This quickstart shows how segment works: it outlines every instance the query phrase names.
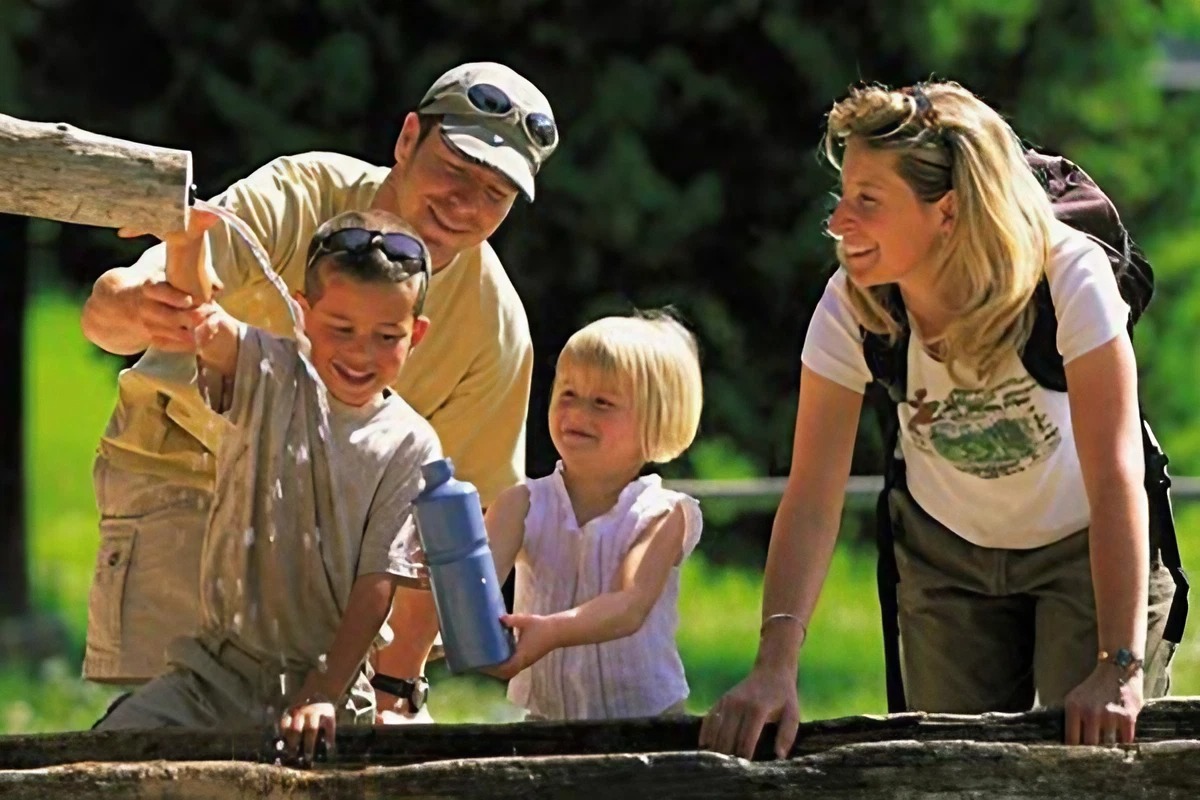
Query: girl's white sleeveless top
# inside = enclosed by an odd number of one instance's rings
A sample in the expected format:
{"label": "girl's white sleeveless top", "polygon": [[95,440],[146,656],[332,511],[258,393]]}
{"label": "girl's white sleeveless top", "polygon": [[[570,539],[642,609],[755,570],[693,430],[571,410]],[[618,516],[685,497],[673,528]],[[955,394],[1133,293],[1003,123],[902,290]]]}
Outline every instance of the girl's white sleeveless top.
{"label": "girl's white sleeveless top", "polygon": [[[530,498],[522,550],[517,559],[514,612],[546,615],[576,607],[599,595],[616,590],[620,566],[628,550],[650,523],[682,504],[685,517],[684,559],[696,547],[703,523],[697,500],[685,494],[663,488],[659,475],[642,476],[625,487],[611,510],[579,527],[563,481],[561,461],[551,475],[527,482]],[[609,642],[563,648],[552,652],[509,681],[508,700],[545,719],[609,719],[656,715],[687,698],[689,690],[675,641],[678,621],[679,564],[673,567],[661,595],[637,633]]]}

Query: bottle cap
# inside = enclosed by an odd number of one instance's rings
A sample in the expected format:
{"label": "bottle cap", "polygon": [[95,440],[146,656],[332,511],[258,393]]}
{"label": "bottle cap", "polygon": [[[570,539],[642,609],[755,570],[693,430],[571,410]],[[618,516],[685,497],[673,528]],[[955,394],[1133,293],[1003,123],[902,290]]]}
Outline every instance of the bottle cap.
{"label": "bottle cap", "polygon": [[448,458],[444,458],[427,463],[421,467],[422,476],[424,481],[424,491],[428,492],[445,483],[453,477],[454,471],[452,460]]}

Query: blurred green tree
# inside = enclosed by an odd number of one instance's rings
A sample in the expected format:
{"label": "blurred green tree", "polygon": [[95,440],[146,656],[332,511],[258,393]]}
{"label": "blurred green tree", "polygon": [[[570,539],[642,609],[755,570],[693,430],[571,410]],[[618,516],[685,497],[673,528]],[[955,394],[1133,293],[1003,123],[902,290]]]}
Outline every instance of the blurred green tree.
{"label": "blurred green tree", "polygon": [[[1200,42],[1200,12],[1195,4],[1124,0],[911,0],[899,4],[857,0],[814,6],[780,0],[729,0],[711,3],[651,1],[598,5],[580,0],[499,0],[487,4],[414,0],[402,4],[368,0],[186,3],[180,0],[89,1],[29,0],[13,34],[22,78],[8,93],[34,119],[61,119],[101,133],[194,150],[201,193],[213,193],[277,154],[329,148],[388,164],[399,123],[436,75],[458,61],[502,59],[533,79],[551,99],[562,127],[563,145],[543,173],[536,205],[517,208],[495,241],[529,311],[538,355],[529,430],[529,472],[543,474],[555,460],[544,422],[554,357],[572,329],[602,313],[672,303],[695,325],[704,348],[707,400],[700,443],[667,473],[720,477],[787,472],[801,343],[811,311],[833,266],[822,230],[837,179],[816,155],[823,113],[856,80],[903,84],[934,76],[957,79],[999,108],[1031,143],[1077,160],[1111,193],[1160,273],[1160,293],[1138,335],[1147,404],[1180,472],[1200,472],[1200,390],[1195,379],[1200,290],[1190,262],[1200,249],[1200,228],[1193,225],[1200,202],[1200,94],[1171,93],[1154,81],[1165,35]],[[60,263],[72,279],[84,284],[134,251],[109,233],[74,229],[59,236]],[[857,472],[875,473],[881,464],[878,439],[867,418],[854,463]]]}

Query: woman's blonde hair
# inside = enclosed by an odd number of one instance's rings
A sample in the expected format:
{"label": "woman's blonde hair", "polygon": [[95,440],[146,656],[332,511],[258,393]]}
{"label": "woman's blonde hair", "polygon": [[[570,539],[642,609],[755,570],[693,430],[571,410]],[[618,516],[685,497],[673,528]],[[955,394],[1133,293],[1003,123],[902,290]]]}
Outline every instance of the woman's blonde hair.
{"label": "woman's blonde hair", "polygon": [[667,311],[641,311],[632,316],[613,316],[594,321],[571,336],[558,357],[553,393],[556,398],[560,392],[562,379],[576,370],[589,370],[600,380],[630,387],[638,419],[643,457],[646,462],[663,463],[676,458],[690,446],[697,432],[702,406],[703,394],[697,342],[693,334]]}
{"label": "woman's blonde hair", "polygon": [[[969,365],[986,381],[1010,351],[1021,351],[1031,332],[1034,310],[1030,300],[1050,258],[1050,227],[1053,215],[1047,195],[1024,159],[1024,147],[1008,123],[992,108],[956,82],[930,82],[895,91],[878,85],[857,88],[830,109],[824,143],[825,156],[840,170],[841,152],[852,136],[872,147],[898,152],[897,171],[923,202],[933,203],[953,189],[958,203],[954,228],[937,252],[936,279],[951,322],[937,340],[926,344],[936,346],[952,375],[961,378],[956,366]],[[902,330],[883,302],[890,287],[862,288],[848,284],[850,302],[857,321],[867,330],[896,340]]]}

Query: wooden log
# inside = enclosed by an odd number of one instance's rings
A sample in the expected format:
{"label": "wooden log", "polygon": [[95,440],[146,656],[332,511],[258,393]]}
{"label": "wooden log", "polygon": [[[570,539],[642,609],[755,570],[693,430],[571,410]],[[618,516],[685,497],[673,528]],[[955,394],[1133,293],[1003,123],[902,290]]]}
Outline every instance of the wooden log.
{"label": "wooden log", "polygon": [[192,181],[192,153],[133,142],[91,133],[63,123],[35,123],[0,114],[0,212],[106,227],[128,227],[155,234],[185,227]]}
{"label": "wooden log", "polygon": [[[338,731],[336,754],[326,765],[344,769],[368,766],[396,766],[448,760],[508,757],[536,757],[695,751],[698,741],[700,718],[652,719],[593,722],[447,725],[443,724],[344,728]],[[278,755],[271,732],[254,730],[232,731],[159,730],[147,731],[55,733],[0,737],[0,769],[33,769],[80,762],[210,761],[274,761]],[[1062,711],[1044,711],[976,716],[917,713],[853,717],[802,724],[792,757],[824,753],[836,747],[906,741],[924,743],[952,741],[980,741],[998,744],[1051,744],[1063,741]],[[1149,702],[1138,720],[1138,743],[1200,739],[1200,698],[1174,698]],[[770,760],[774,729],[768,727],[760,741],[755,759]]]}
{"label": "wooden log", "polygon": [[913,798],[986,797],[990,800],[1085,798],[1194,798],[1200,781],[1200,742],[1166,742],[1103,748],[951,741],[927,743],[901,741],[840,746],[825,752],[777,762],[755,762],[703,752],[476,759],[354,770],[304,771],[266,765],[219,762],[111,764],[81,764],[30,771],[0,771],[0,795],[9,800],[32,800],[47,797],[93,798],[132,797],[172,800],[213,800],[242,797],[334,800],[344,798],[575,798],[618,797],[622,800],[658,800],[676,797],[731,798]]}

